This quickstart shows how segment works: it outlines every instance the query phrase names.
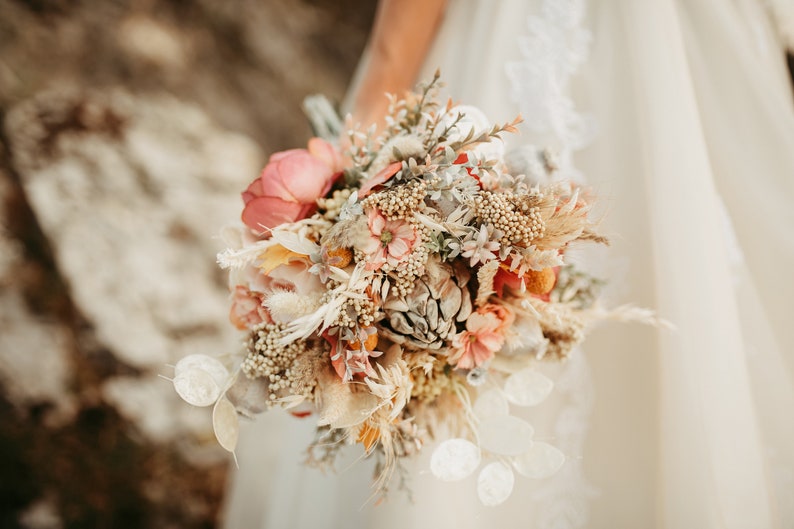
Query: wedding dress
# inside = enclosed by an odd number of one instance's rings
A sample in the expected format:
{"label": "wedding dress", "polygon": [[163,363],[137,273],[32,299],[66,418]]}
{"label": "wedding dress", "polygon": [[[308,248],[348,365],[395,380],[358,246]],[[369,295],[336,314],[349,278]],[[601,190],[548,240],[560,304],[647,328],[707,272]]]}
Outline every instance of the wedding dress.
{"label": "wedding dress", "polygon": [[227,506],[226,527],[234,528],[568,528],[765,529],[794,527],[794,329],[794,279],[794,107],[779,36],[760,1],[734,0],[716,3],[703,0],[521,1],[458,0],[451,2],[425,65],[424,78],[438,66],[453,98],[479,107],[495,122],[509,121],[521,110],[528,125],[510,144],[549,145],[559,151],[561,174],[587,183],[605,206],[602,228],[613,240],[608,251],[583,254],[582,265],[609,280],[605,301],[652,307],[676,327],[672,330],[614,323],[597,328],[570,362],[556,367],[554,399],[533,410],[536,432],[561,448],[569,458],[557,476],[539,482],[517,481],[513,496],[497,509],[479,506],[472,482],[440,483],[428,473],[427,453],[411,466],[413,504],[397,489],[382,505],[364,504],[370,494],[371,465],[354,461],[360,451],[352,447],[337,476],[300,467],[301,452],[312,438],[313,423],[272,412],[247,427],[238,449],[239,467]]}

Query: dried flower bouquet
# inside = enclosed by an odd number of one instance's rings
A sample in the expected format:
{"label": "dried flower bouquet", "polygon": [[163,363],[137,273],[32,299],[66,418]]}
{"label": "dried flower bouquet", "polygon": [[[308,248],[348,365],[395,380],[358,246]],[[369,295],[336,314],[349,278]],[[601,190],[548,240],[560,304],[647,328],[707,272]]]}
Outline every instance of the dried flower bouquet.
{"label": "dried flower bouquet", "polygon": [[[533,407],[550,393],[554,383],[535,369],[538,362],[563,360],[582,339],[587,325],[605,314],[593,308],[598,282],[565,264],[565,249],[579,241],[605,243],[588,217],[591,206],[582,190],[568,182],[539,186],[524,175],[511,173],[504,160],[503,134],[515,132],[517,122],[492,127],[477,108],[438,104],[438,76],[401,100],[393,99],[382,132],[356,130],[349,122],[340,148],[318,137],[309,141],[308,148],[275,153],[258,178],[243,193],[243,224],[230,235],[230,248],[219,255],[219,264],[230,271],[231,322],[246,334],[245,344],[236,362],[192,354],[177,365],[174,381],[178,393],[193,405],[214,405],[213,417],[219,443],[232,452],[236,443],[238,419],[278,407],[316,419],[319,434],[309,450],[309,463],[331,464],[339,446],[359,442],[367,454],[378,458],[378,489],[384,490],[397,465],[441,431],[452,434],[435,445],[430,470],[442,480],[463,479],[491,458],[479,475],[478,490],[483,504],[496,505],[510,496],[515,472],[536,478],[553,474],[566,458],[554,446],[532,440],[532,426],[510,413],[508,404]],[[538,160],[553,173],[553,158],[544,150]]]}

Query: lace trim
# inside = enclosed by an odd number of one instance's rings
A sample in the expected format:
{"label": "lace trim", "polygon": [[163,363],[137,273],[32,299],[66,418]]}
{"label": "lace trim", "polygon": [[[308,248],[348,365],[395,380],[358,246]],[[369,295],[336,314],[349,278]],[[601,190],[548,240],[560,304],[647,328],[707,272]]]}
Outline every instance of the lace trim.
{"label": "lace trim", "polygon": [[535,133],[543,136],[558,152],[559,178],[582,181],[582,174],[573,166],[573,153],[587,145],[594,135],[594,122],[591,117],[578,113],[568,91],[570,79],[587,59],[591,40],[591,33],[581,26],[586,12],[584,0],[544,0],[540,14],[528,18],[529,34],[518,39],[522,60],[506,63],[506,72],[511,84],[511,97],[527,120],[524,127]]}
{"label": "lace trim", "polygon": [[[570,79],[588,58],[591,33],[582,27],[586,10],[584,0],[544,0],[539,14],[528,18],[528,35],[520,38],[519,43],[522,59],[505,65],[511,84],[511,96],[526,119],[524,126],[557,151],[557,177],[582,182],[584,178],[574,165],[573,154],[591,142],[595,130],[593,118],[578,113],[568,92]],[[585,527],[589,522],[590,500],[597,491],[585,478],[580,457],[583,452],[594,400],[594,388],[586,356],[578,348],[570,356],[556,382],[555,390],[564,402],[554,424],[555,439],[551,442],[568,456],[568,461],[558,473],[541,484],[532,494],[534,523],[527,526],[543,529],[575,529]]]}

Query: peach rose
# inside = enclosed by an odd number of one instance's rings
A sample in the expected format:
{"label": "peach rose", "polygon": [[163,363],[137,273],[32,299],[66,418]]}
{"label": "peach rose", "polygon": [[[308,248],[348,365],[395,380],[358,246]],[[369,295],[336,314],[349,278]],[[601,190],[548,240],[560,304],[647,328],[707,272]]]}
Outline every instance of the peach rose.
{"label": "peach rose", "polygon": [[243,222],[253,230],[260,233],[283,223],[296,221],[305,218],[315,210],[317,199],[325,196],[340,173],[342,163],[339,155],[331,144],[319,138],[312,138],[308,144],[308,149],[293,149],[273,154],[260,176],[249,185],[242,195],[245,205],[242,215]]}
{"label": "peach rose", "polygon": [[245,286],[236,285],[232,293],[232,305],[230,311],[230,321],[234,324],[237,329],[242,330],[249,329],[263,322],[273,322],[263,302],[264,296],[262,293],[250,291]]}

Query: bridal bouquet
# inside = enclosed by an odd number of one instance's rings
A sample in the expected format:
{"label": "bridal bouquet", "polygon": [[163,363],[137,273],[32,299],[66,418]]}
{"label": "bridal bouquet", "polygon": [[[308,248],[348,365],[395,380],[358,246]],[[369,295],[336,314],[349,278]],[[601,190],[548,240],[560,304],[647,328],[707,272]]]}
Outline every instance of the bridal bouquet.
{"label": "bridal bouquet", "polygon": [[[531,424],[511,414],[509,405],[537,406],[552,390],[553,382],[536,369],[539,362],[564,360],[594,317],[595,281],[565,264],[566,248],[578,241],[605,242],[588,218],[591,206],[583,191],[570,183],[539,185],[506,166],[500,135],[515,132],[516,122],[492,127],[476,108],[438,103],[436,78],[402,100],[393,100],[381,133],[350,128],[340,147],[320,138],[310,139],[307,148],[274,153],[262,172],[243,193],[243,224],[229,236],[230,247],[219,255],[219,264],[230,271],[231,321],[246,337],[236,361],[192,355],[176,364],[174,383],[179,394],[192,405],[214,405],[213,420],[220,445],[233,452],[237,437],[238,419],[279,407],[316,419],[318,435],[308,452],[310,464],[331,464],[340,446],[357,443],[378,461],[377,481],[382,491],[403,459],[416,454],[430,438],[435,440],[430,469],[440,480],[461,480],[485,463],[476,481],[480,499],[487,505],[499,504],[511,494],[515,472],[535,479],[553,474],[566,459],[554,446],[534,440]],[[546,153],[537,160],[552,172],[553,159]]]}

